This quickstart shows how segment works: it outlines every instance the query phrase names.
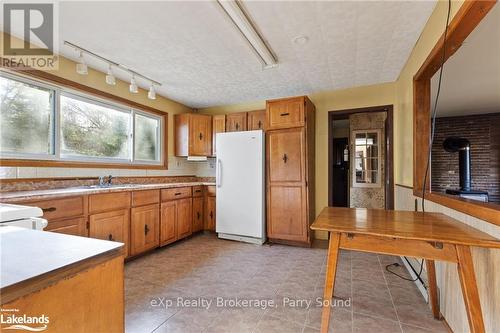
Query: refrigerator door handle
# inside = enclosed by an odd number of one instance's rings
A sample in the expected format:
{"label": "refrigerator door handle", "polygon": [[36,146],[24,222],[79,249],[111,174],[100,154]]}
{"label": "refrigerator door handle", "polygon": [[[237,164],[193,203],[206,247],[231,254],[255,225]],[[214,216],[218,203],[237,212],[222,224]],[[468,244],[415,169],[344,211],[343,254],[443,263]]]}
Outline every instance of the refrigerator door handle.
{"label": "refrigerator door handle", "polygon": [[217,169],[216,186],[220,188],[222,184],[221,179],[222,181],[222,164],[220,159],[217,159]]}

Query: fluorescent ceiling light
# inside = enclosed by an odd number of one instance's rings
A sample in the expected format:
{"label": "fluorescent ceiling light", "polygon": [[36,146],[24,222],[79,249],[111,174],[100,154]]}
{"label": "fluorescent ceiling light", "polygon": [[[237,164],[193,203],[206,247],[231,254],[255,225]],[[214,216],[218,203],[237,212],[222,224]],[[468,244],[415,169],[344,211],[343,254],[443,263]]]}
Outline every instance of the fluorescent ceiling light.
{"label": "fluorescent ceiling light", "polygon": [[278,62],[273,53],[264,41],[262,37],[258,32],[247,15],[245,13],[239,1],[235,0],[216,0],[236,26],[244,37],[249,43],[263,64],[265,69],[276,67]]}

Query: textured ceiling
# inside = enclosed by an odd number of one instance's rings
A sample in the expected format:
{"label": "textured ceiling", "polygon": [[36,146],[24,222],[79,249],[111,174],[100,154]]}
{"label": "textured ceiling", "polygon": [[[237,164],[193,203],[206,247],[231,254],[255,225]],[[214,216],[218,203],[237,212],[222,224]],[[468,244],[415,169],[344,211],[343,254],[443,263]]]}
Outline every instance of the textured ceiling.
{"label": "textured ceiling", "polygon": [[[479,25],[467,38],[460,48],[444,65],[442,84],[438,106],[437,117],[445,117],[500,112],[500,6],[495,6],[488,14]],[[437,90],[438,74],[437,72],[431,80],[432,94],[432,100],[434,102]]]}
{"label": "textured ceiling", "polygon": [[[387,82],[396,80],[435,5],[435,1],[310,1],[306,2],[260,1],[244,2],[245,8],[271,46],[279,61],[279,68],[264,70],[255,55],[216,3],[212,1],[147,2],[141,1],[81,2],[69,1],[60,3],[60,40],[67,40],[132,68],[162,83],[159,94],[193,107],[204,107],[237,103]],[[61,54],[76,60],[77,54],[66,46],[60,45]],[[308,36],[306,45],[297,45],[292,40],[298,36]],[[105,71],[106,67],[96,62],[88,62],[93,67]]]}

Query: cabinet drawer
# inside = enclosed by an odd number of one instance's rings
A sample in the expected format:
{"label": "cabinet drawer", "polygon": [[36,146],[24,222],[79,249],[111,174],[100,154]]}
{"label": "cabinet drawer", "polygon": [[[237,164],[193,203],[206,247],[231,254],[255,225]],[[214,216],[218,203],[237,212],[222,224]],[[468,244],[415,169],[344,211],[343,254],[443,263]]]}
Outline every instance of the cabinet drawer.
{"label": "cabinet drawer", "polygon": [[132,192],[132,206],[134,207],[146,205],[151,204],[159,203],[160,199],[160,190],[146,190],[142,191],[136,191]]}
{"label": "cabinet drawer", "polygon": [[89,214],[113,210],[125,209],[130,207],[130,192],[114,192],[116,193],[97,194],[89,196]]}
{"label": "cabinet drawer", "polygon": [[203,186],[195,186],[193,187],[192,188],[192,196],[194,197],[198,197],[203,196]]}
{"label": "cabinet drawer", "polygon": [[268,129],[275,129],[295,127],[299,127],[304,126],[304,98],[296,98],[294,99],[290,99],[278,101],[272,101],[268,102],[267,107]]}
{"label": "cabinet drawer", "polygon": [[190,197],[192,196],[192,188],[190,187],[182,187],[180,188],[162,189],[161,192],[161,197],[162,201],[166,201],[173,200]]}
{"label": "cabinet drawer", "polygon": [[43,230],[47,231],[65,234],[80,236],[87,236],[86,223],[86,218],[82,217],[77,218],[73,218],[54,221],[49,221],[47,227]]}
{"label": "cabinet drawer", "polygon": [[43,201],[27,203],[27,205],[32,206],[40,207],[43,211],[43,217],[48,220],[53,220],[70,217],[85,215],[85,196],[79,196],[77,197],[73,197]]}
{"label": "cabinet drawer", "polygon": [[208,186],[207,187],[207,195],[210,196],[216,196],[216,187],[212,185]]}

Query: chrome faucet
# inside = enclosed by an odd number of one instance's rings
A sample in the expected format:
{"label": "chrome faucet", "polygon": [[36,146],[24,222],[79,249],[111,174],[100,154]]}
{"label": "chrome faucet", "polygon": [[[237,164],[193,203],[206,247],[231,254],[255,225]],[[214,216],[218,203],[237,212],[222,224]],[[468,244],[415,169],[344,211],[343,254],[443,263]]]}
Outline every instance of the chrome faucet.
{"label": "chrome faucet", "polygon": [[[98,185],[101,187],[105,187],[110,186],[112,185],[112,181],[113,177],[114,176],[110,175],[107,177],[103,176],[99,176],[98,179]],[[107,180],[104,179],[108,178],[107,179]]]}
{"label": "chrome faucet", "polygon": [[98,185],[100,186],[104,186],[104,176],[99,176],[98,179]]}
{"label": "chrome faucet", "polygon": [[112,181],[113,177],[114,176],[110,175],[109,174],[108,179],[107,185],[110,186],[112,185]]}

